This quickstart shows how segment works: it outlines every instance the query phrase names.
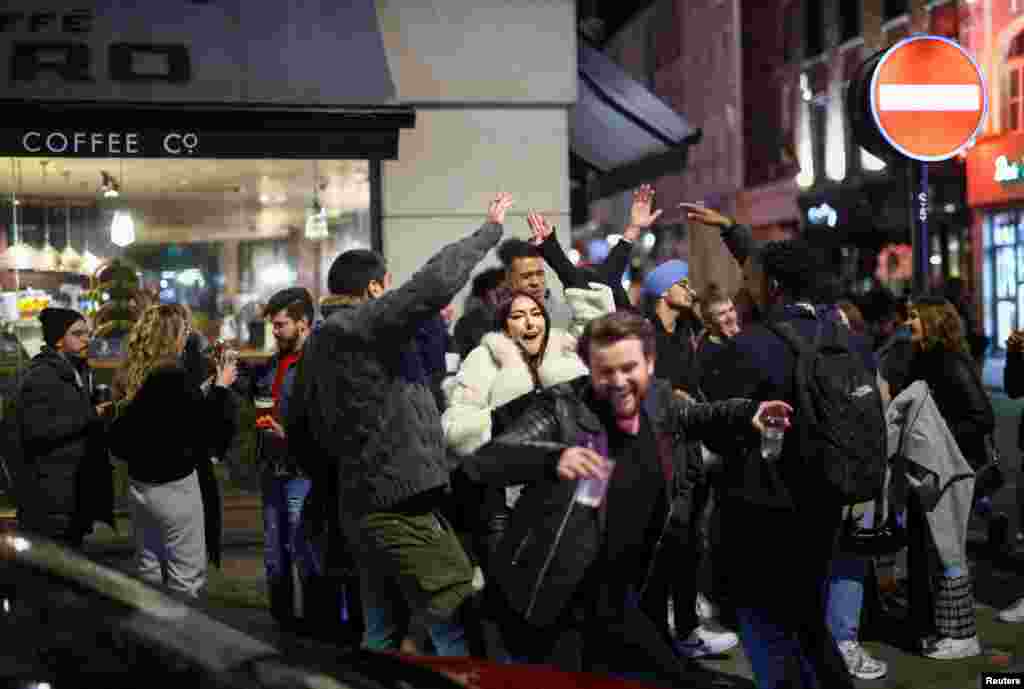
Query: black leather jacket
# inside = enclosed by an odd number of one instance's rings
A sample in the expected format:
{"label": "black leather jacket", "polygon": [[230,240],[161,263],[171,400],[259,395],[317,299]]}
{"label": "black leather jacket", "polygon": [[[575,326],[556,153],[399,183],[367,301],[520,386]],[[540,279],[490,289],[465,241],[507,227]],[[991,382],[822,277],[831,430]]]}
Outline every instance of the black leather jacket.
{"label": "black leather jacket", "polygon": [[[539,392],[531,405],[507,431],[463,462],[461,469],[471,481],[499,486],[527,484],[491,559],[489,574],[512,607],[535,626],[554,624],[571,599],[588,568],[597,560],[603,536],[597,511],[574,503],[575,482],[558,480],[557,463],[562,451],[588,438],[606,435],[587,376]],[[727,452],[720,443],[734,441],[739,434],[753,432],[750,423],[758,404],[748,400],[730,400],[712,404],[692,404],[673,397],[668,382],[653,381],[644,405],[655,437],[670,496],[690,496],[687,441],[702,440],[715,452]],[[633,578],[637,592],[642,594],[666,526],[683,501],[667,501],[646,537],[650,556],[637,563]]]}
{"label": "black leather jacket", "polygon": [[[1017,399],[1024,396],[1024,351],[1008,351],[1006,357],[1006,365],[1004,371],[1004,391],[1012,399]],[[1024,451],[1024,414],[1022,414],[1018,432],[1018,448]]]}
{"label": "black leather jacket", "polygon": [[994,413],[990,398],[984,389],[973,361],[966,353],[938,351],[916,352],[910,367],[909,381],[922,380],[929,384],[935,402],[966,460],[976,469],[983,465],[987,460],[986,436],[994,432],[995,424]]}

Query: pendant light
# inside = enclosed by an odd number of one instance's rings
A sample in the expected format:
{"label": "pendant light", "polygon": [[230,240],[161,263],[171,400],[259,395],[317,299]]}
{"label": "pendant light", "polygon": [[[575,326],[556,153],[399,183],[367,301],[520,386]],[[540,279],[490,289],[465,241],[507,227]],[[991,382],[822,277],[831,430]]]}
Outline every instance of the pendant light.
{"label": "pendant light", "polygon": [[[61,264],[64,269],[69,272],[78,273],[80,270],[82,262],[82,257],[73,247],[71,235],[71,210],[70,195],[66,196],[65,213],[65,231],[66,245],[60,256]],[[64,170],[63,175],[65,179],[65,186],[70,187],[69,181],[71,172],[68,170]]]}
{"label": "pendant light", "polygon": [[90,276],[94,275],[96,271],[102,263],[102,260],[93,254],[88,247],[88,228],[86,228],[83,234],[83,249],[81,261],[81,272],[86,275]]}
{"label": "pendant light", "polygon": [[92,253],[89,249],[89,236],[92,226],[89,220],[90,217],[87,210],[82,213],[83,217],[83,246],[81,268],[81,272],[86,275],[92,277],[102,263],[101,259]]}
{"label": "pendant light", "polygon": [[305,226],[305,238],[313,240],[320,240],[329,237],[329,232],[326,211],[320,203],[319,192],[320,185],[318,171],[318,161],[314,160],[314,190],[312,202],[310,207],[307,211]]}
{"label": "pendant light", "polygon": [[20,290],[20,277],[18,271],[32,269],[36,252],[32,247],[24,242],[21,236],[19,220],[21,203],[17,195],[23,188],[21,161],[12,159],[11,161],[12,181],[15,181],[16,192],[12,194],[12,244],[5,253],[5,261],[15,272],[15,286],[16,291]]}
{"label": "pendant light", "polygon": [[49,160],[40,161],[41,168],[42,190],[42,203],[44,234],[44,244],[36,258],[37,269],[43,271],[56,271],[59,267],[59,257],[58,253],[51,243],[49,223],[50,215],[50,208],[46,199],[47,180]]}
{"label": "pendant light", "polygon": [[[128,210],[116,210],[113,217],[110,227],[110,232],[111,242],[119,247],[124,248],[135,242],[135,230],[133,218]],[[121,159],[121,190],[124,191],[125,181],[123,167],[123,159]]]}

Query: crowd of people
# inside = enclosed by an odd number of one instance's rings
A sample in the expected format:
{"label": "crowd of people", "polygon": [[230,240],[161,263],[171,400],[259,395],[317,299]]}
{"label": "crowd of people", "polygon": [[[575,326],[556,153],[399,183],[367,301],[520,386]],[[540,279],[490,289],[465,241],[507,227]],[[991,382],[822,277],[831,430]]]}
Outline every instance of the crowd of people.
{"label": "crowd of people", "polygon": [[[705,206],[683,204],[695,227],[716,228],[744,274],[741,292],[693,289],[686,261],[667,260],[646,273],[637,305],[621,284],[635,240],[659,219],[650,186],[636,190],[623,238],[600,265],[578,266],[569,260],[543,215],[528,213],[530,240],[502,239],[511,195],[496,196],[480,229],[439,251],[403,285],[394,288],[385,260],[372,250],[347,250],[331,264],[319,321],[309,290],[295,286],[272,295],[265,309],[278,349],[265,367],[240,373],[236,361],[207,357],[186,306],[150,306],[131,332],[110,402],[92,397],[88,318],[64,308],[42,312],[46,348],[33,361],[17,392],[15,485],[19,525],[79,549],[95,521],[114,522],[110,458],[127,463],[139,576],[187,596],[198,596],[220,545],[219,496],[210,458],[223,457],[238,430],[239,408],[257,398],[273,400],[259,443],[271,612],[284,626],[359,631],[365,648],[487,657],[643,678],[667,686],[704,686],[712,674],[692,659],[722,654],[742,642],[759,687],[842,687],[886,675],[887,666],[860,645],[859,626],[870,590],[872,555],[848,546],[858,534],[898,531],[909,554],[908,630],[928,658],[955,659],[981,654],[966,546],[966,520],[992,498],[980,479],[991,460],[995,413],[980,380],[961,313],[945,298],[842,300],[829,290],[829,268],[820,249],[801,239],[755,244],[750,229]],[[842,363],[861,384],[851,395],[886,427],[879,467],[893,454],[890,476],[870,499],[848,500],[825,488],[829,473],[808,430],[808,363],[825,342],[846,356]],[[1011,396],[1024,395],[1024,332],[1007,342],[1006,389]],[[450,324],[451,303],[474,277],[461,319]],[[1024,599],[999,614],[1005,622],[1024,622]],[[764,450],[769,428],[784,435],[780,451]],[[547,285],[546,265],[566,288],[559,295]],[[477,270],[494,249],[502,267]]]}

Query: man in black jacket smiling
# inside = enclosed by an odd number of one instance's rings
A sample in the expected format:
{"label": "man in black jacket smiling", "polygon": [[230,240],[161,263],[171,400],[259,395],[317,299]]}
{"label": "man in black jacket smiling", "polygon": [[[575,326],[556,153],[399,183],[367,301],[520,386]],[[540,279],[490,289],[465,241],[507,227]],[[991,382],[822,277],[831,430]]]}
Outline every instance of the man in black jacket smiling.
{"label": "man in black jacket smiling", "polygon": [[[668,383],[654,380],[655,336],[652,325],[636,313],[616,312],[590,322],[580,341],[580,355],[590,365],[591,375],[546,390],[509,430],[465,461],[462,468],[471,480],[498,485],[527,484],[499,546],[491,568],[508,647],[513,656],[533,662],[553,662],[567,669],[641,674],[671,686],[691,686],[697,671],[685,671],[661,635],[638,606],[671,513],[673,495],[686,492],[687,441],[702,440],[711,444],[753,433],[766,413],[786,415],[790,409],[786,403],[733,400],[712,405],[696,404],[673,395]],[[607,481],[604,498],[584,504],[577,499],[581,479]],[[576,636],[582,639],[582,654],[564,655]]]}

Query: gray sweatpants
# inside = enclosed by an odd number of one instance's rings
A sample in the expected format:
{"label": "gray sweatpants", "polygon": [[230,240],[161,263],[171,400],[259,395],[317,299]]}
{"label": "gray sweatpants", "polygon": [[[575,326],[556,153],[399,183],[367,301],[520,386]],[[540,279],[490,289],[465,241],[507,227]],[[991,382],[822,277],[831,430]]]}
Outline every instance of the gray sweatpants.
{"label": "gray sweatpants", "polygon": [[134,480],[130,481],[129,492],[134,508],[133,525],[136,547],[136,563],[138,574],[143,580],[157,584],[165,584],[169,589],[196,597],[206,581],[207,557],[204,524],[204,514],[197,475],[194,470],[189,476],[177,481],[161,484],[150,484]]}

